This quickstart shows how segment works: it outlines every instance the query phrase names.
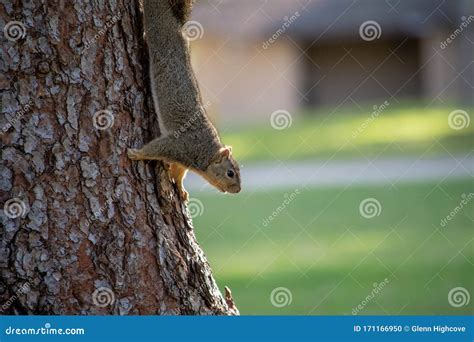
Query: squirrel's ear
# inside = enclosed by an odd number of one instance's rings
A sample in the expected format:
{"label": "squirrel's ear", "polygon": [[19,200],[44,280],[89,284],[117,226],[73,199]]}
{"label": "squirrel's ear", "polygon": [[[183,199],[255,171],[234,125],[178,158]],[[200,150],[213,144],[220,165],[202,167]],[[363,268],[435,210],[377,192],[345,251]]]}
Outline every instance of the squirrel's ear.
{"label": "squirrel's ear", "polygon": [[226,146],[222,148],[221,147],[220,153],[222,157],[228,157],[230,154],[231,150],[232,149],[228,147],[230,146]]}
{"label": "squirrel's ear", "polygon": [[221,147],[217,153],[216,153],[212,159],[212,162],[216,163],[220,163],[224,157],[228,156],[229,154],[229,150],[225,147]]}

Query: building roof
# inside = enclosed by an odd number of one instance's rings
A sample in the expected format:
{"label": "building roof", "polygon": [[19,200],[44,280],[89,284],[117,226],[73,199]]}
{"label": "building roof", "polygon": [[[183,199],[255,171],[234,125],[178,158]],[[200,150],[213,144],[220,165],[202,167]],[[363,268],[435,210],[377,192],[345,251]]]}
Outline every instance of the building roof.
{"label": "building roof", "polygon": [[470,0],[292,0],[201,0],[196,3],[193,15],[193,20],[197,20],[203,25],[205,34],[226,36],[235,39],[264,39],[271,36],[280,29],[284,29],[285,33],[296,38],[329,40],[335,38],[358,38],[361,24],[367,21],[374,21],[378,23],[384,36],[405,36],[420,37],[427,36],[437,30],[453,26],[458,26],[464,16],[474,15],[473,7],[474,1]]}

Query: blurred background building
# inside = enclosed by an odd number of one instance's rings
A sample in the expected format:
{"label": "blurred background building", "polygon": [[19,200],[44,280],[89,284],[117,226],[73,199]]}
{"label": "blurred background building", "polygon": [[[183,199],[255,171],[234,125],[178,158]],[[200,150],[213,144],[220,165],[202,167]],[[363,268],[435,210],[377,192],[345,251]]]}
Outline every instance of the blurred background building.
{"label": "blurred background building", "polygon": [[205,99],[211,101],[211,113],[221,122],[241,122],[262,121],[277,108],[295,113],[321,106],[359,105],[364,104],[377,105],[387,100],[392,103],[409,100],[440,104],[458,103],[468,105],[473,103],[474,68],[473,63],[474,21],[473,0],[312,0],[289,1],[285,0],[260,1],[250,0],[202,0],[197,2],[192,19],[202,25],[202,38],[191,43],[193,63]]}
{"label": "blurred background building", "polygon": [[[243,314],[359,314],[359,304],[365,302],[362,314],[469,314],[473,312],[473,301],[461,307],[451,306],[448,297],[456,287],[473,296],[474,239],[472,234],[474,193],[474,133],[473,114],[474,0],[197,0],[193,16],[184,31],[190,40],[193,63],[205,102],[226,144],[233,146],[233,153],[241,165],[242,192],[236,195],[223,196],[192,172],[185,181],[191,196],[189,207],[200,208],[194,218],[197,237],[206,252],[220,287],[231,286],[237,305]],[[365,301],[376,286],[383,283],[385,287],[370,302]],[[275,293],[282,293],[288,299],[284,307],[273,301]],[[364,210],[368,204],[374,210],[370,216]]]}

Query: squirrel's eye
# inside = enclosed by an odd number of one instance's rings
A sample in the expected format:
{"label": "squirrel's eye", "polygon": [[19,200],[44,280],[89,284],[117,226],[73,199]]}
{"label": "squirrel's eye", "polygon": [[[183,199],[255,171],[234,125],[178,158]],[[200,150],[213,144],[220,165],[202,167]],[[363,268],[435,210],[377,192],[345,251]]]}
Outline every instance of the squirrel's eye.
{"label": "squirrel's eye", "polygon": [[227,172],[227,176],[231,178],[233,178],[234,174],[234,171],[232,170],[228,170]]}

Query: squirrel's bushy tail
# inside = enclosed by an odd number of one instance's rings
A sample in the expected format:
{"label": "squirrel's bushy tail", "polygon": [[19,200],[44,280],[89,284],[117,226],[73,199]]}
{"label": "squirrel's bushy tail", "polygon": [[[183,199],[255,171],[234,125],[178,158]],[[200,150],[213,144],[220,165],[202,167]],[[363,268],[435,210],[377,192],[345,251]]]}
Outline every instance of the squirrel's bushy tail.
{"label": "squirrel's bushy tail", "polygon": [[191,14],[193,4],[195,0],[144,0],[144,10],[145,20],[149,19],[157,21],[156,25],[157,24],[169,25],[170,24],[169,20],[176,21],[181,26],[187,21],[188,21]]}
{"label": "squirrel's bushy tail", "polygon": [[175,17],[179,20],[181,24],[184,24],[189,19],[194,1],[195,0],[166,0],[168,1],[171,8]]}
{"label": "squirrel's bushy tail", "polygon": [[150,73],[152,84],[152,90],[155,106],[159,105],[159,110],[167,130],[177,130],[189,120],[190,113],[197,113],[202,106],[201,95],[191,65],[188,43],[182,32],[182,28],[191,11],[193,0],[144,0],[144,23],[148,45],[150,62]]}

